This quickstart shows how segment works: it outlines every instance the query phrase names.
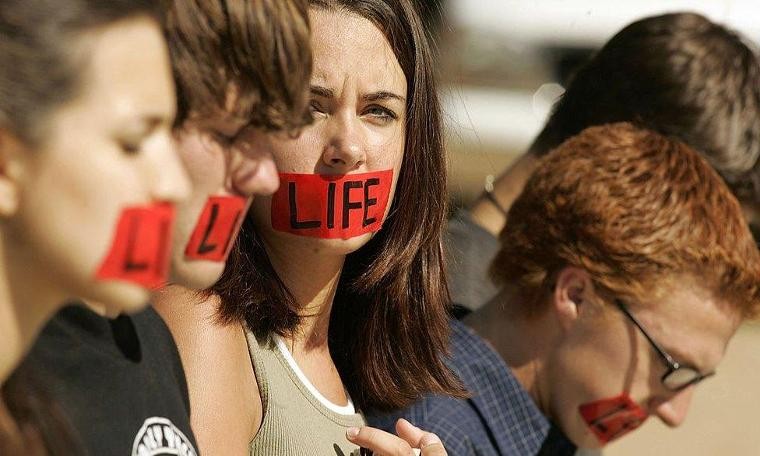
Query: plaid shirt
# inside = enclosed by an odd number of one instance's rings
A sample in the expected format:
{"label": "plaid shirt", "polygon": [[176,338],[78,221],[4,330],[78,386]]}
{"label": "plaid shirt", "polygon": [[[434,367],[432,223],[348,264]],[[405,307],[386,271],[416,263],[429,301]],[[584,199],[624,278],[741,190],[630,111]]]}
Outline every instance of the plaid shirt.
{"label": "plaid shirt", "polygon": [[470,399],[459,399],[438,395],[428,395],[407,409],[380,416],[367,416],[369,424],[394,433],[395,421],[403,417],[424,430],[433,432],[441,438],[449,454],[453,456],[468,455],[490,456],[573,455],[576,448],[548,420],[539,410],[527,392],[523,389],[499,355],[481,338],[460,322],[452,320],[451,325],[450,356],[447,362],[449,366],[460,378],[471,395]]}

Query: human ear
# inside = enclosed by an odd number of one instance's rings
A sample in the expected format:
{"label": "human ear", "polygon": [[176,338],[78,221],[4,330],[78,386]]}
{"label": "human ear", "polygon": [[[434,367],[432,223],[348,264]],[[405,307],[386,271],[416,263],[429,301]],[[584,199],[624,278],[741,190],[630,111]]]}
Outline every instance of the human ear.
{"label": "human ear", "polygon": [[568,330],[579,317],[581,306],[588,302],[588,297],[593,290],[593,285],[589,274],[583,269],[575,267],[565,267],[557,274],[556,283],[552,295],[552,308],[556,314],[563,329]]}
{"label": "human ear", "polygon": [[25,146],[15,135],[5,128],[0,127],[0,217],[10,217],[15,214],[18,208],[20,195],[20,185],[19,181],[22,174],[22,164],[20,159],[25,151]]}

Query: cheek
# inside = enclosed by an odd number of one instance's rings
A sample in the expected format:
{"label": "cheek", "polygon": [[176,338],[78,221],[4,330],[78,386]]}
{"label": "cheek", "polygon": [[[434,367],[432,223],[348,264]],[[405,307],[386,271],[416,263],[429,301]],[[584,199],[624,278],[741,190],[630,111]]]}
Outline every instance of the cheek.
{"label": "cheek", "polygon": [[369,170],[394,169],[397,175],[400,170],[403,159],[405,148],[405,134],[404,129],[399,126],[368,132],[368,141],[367,162]]}
{"label": "cheek", "polygon": [[577,336],[568,338],[546,363],[549,367],[548,384],[552,411],[562,425],[579,433],[585,433],[588,428],[579,412],[580,406],[616,397],[626,392],[638,403],[644,403],[650,392],[650,385],[653,375],[651,358],[638,339],[622,326],[611,328],[606,331],[579,331]]}
{"label": "cheek", "polygon": [[215,192],[223,188],[225,181],[227,163],[224,150],[218,145],[198,135],[187,135],[177,142],[177,146],[184,165],[190,178],[193,188],[193,192],[207,195]]}
{"label": "cheek", "polygon": [[[367,169],[371,171],[393,170],[393,179],[390,194],[390,200],[392,201],[394,197],[398,182],[399,175],[401,174],[405,150],[405,138],[403,133],[390,136],[385,136],[375,144],[371,145],[367,155]],[[389,203],[388,209],[391,208]]]}
{"label": "cheek", "polygon": [[311,174],[320,172],[322,156],[324,149],[325,140],[320,126],[310,126],[295,139],[287,138],[280,135],[271,135],[262,143],[262,147],[272,153],[278,172],[283,173],[298,173]]}
{"label": "cheek", "polygon": [[577,404],[619,394],[626,386],[626,377],[635,359],[632,359],[631,354],[614,340],[610,340],[603,334],[597,333],[596,337],[583,331],[579,331],[577,336],[572,335],[564,341],[547,364],[550,370],[550,388],[557,388],[556,399],[562,403],[563,408],[577,409]]}
{"label": "cheek", "polygon": [[81,150],[69,150],[61,149],[60,153],[48,151],[35,166],[25,186],[18,218],[20,225],[19,235],[40,257],[48,259],[51,270],[56,269],[55,273],[68,278],[70,282],[79,284],[94,277],[96,269],[104,259],[113,240],[118,220],[123,209],[149,202],[139,163],[131,159],[122,159],[102,149],[95,153],[85,153]]}

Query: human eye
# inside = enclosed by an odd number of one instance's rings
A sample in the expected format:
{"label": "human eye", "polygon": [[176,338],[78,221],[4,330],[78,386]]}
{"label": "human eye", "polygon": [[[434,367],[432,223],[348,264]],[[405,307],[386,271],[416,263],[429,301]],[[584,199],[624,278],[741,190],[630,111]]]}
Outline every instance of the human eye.
{"label": "human eye", "polygon": [[327,114],[324,108],[318,100],[312,99],[311,103],[310,101],[309,109],[313,119],[319,116],[323,116]]}
{"label": "human eye", "polygon": [[229,146],[233,145],[237,137],[237,134],[232,135],[224,133],[220,131],[216,130],[211,130],[210,134],[213,139],[218,143],[225,147],[229,147]]}
{"label": "human eye", "polygon": [[141,148],[141,144],[139,142],[127,141],[119,141],[119,145],[123,153],[127,155],[136,155],[140,152]]}
{"label": "human eye", "polygon": [[365,110],[364,114],[383,123],[387,123],[392,121],[398,119],[398,115],[392,110],[386,107],[379,105],[371,105]]}
{"label": "human eye", "polygon": [[117,144],[122,153],[128,156],[138,155],[143,148],[143,144],[146,138],[142,135],[137,135],[130,134],[126,135],[120,135],[115,138]]}

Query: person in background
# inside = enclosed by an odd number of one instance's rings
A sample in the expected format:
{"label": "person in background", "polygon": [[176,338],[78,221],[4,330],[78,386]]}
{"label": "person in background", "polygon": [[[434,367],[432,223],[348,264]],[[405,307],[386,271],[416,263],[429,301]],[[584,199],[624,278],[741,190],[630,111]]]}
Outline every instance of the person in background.
{"label": "person in background", "polygon": [[452,298],[463,314],[484,304],[497,293],[497,289],[488,279],[486,270],[499,246],[497,236],[505,224],[506,212],[520,192],[541,157],[565,140],[590,126],[613,122],[628,121],[680,139],[703,155],[726,181],[741,203],[750,224],[754,227],[760,219],[760,168],[757,164],[760,153],[760,66],[750,43],[733,32],[697,14],[689,13],[674,13],[640,19],[625,27],[613,37],[574,74],[544,127],[526,153],[520,157],[498,177],[491,192],[484,192],[470,208],[458,211],[449,223],[446,244]]}
{"label": "person in background", "polygon": [[471,396],[466,399],[430,395],[407,409],[368,419],[371,424],[388,429],[400,416],[440,436],[452,455],[572,455],[577,447],[598,448],[636,429],[651,415],[673,428],[684,421],[696,385],[714,375],[730,340],[743,320],[756,316],[760,307],[760,256],[738,201],[712,167],[694,150],[678,141],[624,122],[586,128],[543,157],[508,212],[506,224],[499,237],[500,248],[489,270],[500,291],[492,300],[460,321],[452,320],[450,365],[460,377]]}
{"label": "person in background", "polygon": [[[272,158],[250,141],[252,131],[258,128],[290,131],[310,121],[308,109],[308,84],[311,67],[308,24],[305,5],[296,1],[273,0],[241,1],[203,1],[177,0],[166,3],[164,28],[178,91],[177,112],[172,132],[192,183],[190,196],[178,206],[171,252],[170,279],[174,285],[158,290],[157,302],[163,294],[211,286],[222,272],[226,251],[224,243],[232,242],[237,234],[236,214],[243,213],[254,193],[270,193],[277,188],[277,176]],[[77,305],[62,310],[45,329],[25,364],[45,373],[47,386],[91,455],[129,454],[135,456],[162,453],[195,456],[199,451],[191,428],[190,409],[184,370],[173,337],[158,313],[151,306],[140,312],[108,319],[87,306]],[[134,49],[135,43],[126,41],[121,44]],[[150,301],[145,295],[139,304],[144,305]],[[164,91],[172,94],[170,80]],[[128,72],[146,65],[132,65]],[[213,358],[206,360],[213,369]]]}
{"label": "person in background", "polygon": [[[168,245],[174,214],[173,204],[188,195],[188,179],[172,146],[171,129],[176,104],[167,50],[153,2],[113,0],[7,0],[0,9],[0,273],[0,383],[4,384],[0,411],[0,453],[6,455],[27,454],[75,454],[81,448],[55,403],[48,402],[44,390],[36,390],[36,381],[45,379],[44,372],[30,371],[11,374],[48,319],[70,299],[78,296],[97,302],[101,312],[114,313],[139,310],[148,300],[150,289],[166,277]],[[138,268],[126,267],[131,259]]]}

